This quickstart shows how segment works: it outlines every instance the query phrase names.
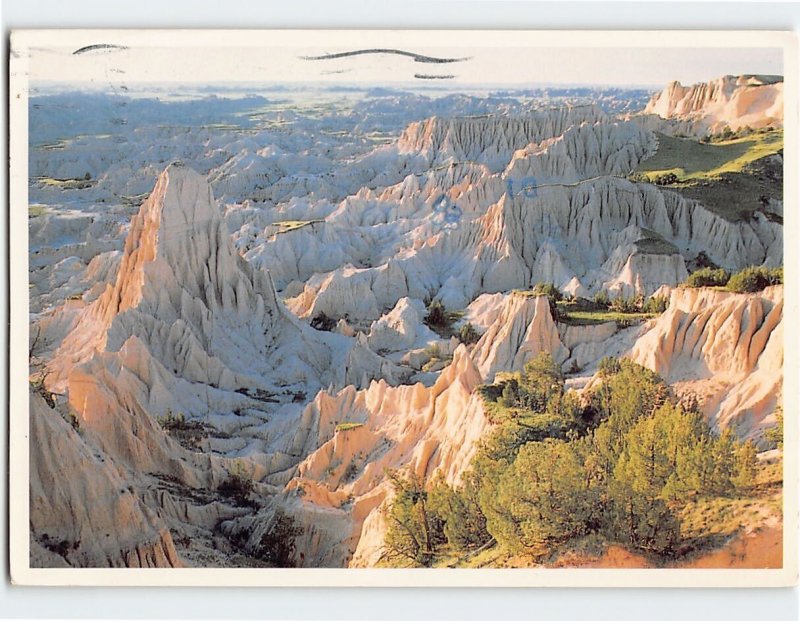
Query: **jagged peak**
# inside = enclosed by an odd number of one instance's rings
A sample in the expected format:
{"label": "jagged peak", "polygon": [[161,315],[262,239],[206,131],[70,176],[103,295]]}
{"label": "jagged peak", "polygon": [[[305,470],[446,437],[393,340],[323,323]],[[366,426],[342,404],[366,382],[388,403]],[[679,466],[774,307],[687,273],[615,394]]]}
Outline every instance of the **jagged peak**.
{"label": "jagged peak", "polygon": [[208,235],[212,221],[221,222],[219,211],[214,202],[212,191],[206,179],[179,160],[168,165],[159,176],[149,197],[143,202],[137,215],[132,219],[116,281],[112,290],[107,294],[102,307],[106,319],[135,306],[140,302],[145,281],[144,267],[160,256],[170,264],[183,257],[188,250],[187,245],[194,243],[198,235]]}

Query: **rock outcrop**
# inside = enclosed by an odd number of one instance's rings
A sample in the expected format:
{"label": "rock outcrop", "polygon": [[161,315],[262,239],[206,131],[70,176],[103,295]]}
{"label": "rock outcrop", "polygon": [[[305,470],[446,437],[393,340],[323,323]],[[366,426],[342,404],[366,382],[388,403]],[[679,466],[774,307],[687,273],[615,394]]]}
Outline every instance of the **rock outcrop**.
{"label": "rock outcrop", "polygon": [[714,133],[726,127],[735,130],[746,128],[783,127],[783,79],[779,76],[742,75],[737,76],[727,75],[709,82],[685,86],[676,81],[669,83],[661,93],[654,94],[642,114],[653,114],[662,118],[688,123],[695,134]]}
{"label": "rock outcrop", "polygon": [[517,371],[523,369],[526,363],[542,352],[549,352],[557,364],[563,363],[569,356],[569,350],[561,343],[556,325],[552,317],[547,296],[534,296],[524,292],[515,292],[508,295],[497,317],[487,329],[476,345],[472,354],[479,371],[486,382],[491,383],[498,371]]}
{"label": "rock outcrop", "polygon": [[380,520],[381,509],[391,487],[384,477],[384,469],[410,468],[425,480],[439,473],[450,483],[458,482],[466,468],[488,423],[480,397],[474,391],[483,379],[463,344],[456,351],[452,362],[429,389],[421,384],[392,387],[382,381],[371,383],[368,389],[359,391],[349,388],[334,394],[322,393],[305,409],[292,450],[308,454],[286,486],[287,500],[283,506],[299,524],[314,523],[316,528],[304,531],[298,544],[304,551],[304,564],[311,566],[369,565],[374,562],[382,547],[383,530],[363,526]]}
{"label": "rock outcrop", "polygon": [[669,307],[636,342],[629,354],[633,360],[657,372],[681,392],[690,392],[699,396],[703,409],[714,426],[721,427],[733,426],[741,437],[759,440],[764,427],[771,422],[771,414],[780,402],[783,383],[783,291],[780,285],[756,294],[738,294],[710,289],[677,289],[672,292]]}
{"label": "rock outcrop", "polygon": [[65,566],[126,567],[182,567],[169,530],[153,511],[143,504],[127,480],[110,462],[84,441],[70,425],[37,394],[31,392],[30,449],[30,479],[31,565],[41,567]]}

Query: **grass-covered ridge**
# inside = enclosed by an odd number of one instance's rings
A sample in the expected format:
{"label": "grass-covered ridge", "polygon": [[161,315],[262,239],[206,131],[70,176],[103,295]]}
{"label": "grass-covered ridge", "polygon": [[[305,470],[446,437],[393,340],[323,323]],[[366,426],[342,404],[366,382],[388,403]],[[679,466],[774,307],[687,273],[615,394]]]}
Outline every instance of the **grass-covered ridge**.
{"label": "grass-covered ridge", "polygon": [[82,190],[92,187],[97,183],[91,179],[88,175],[83,178],[78,178],[58,179],[47,177],[36,178],[35,181],[42,185],[56,188],[62,190]]}
{"label": "grass-covered ridge", "polygon": [[749,220],[757,210],[773,221],[782,222],[782,218],[766,209],[771,200],[782,200],[782,159],[772,157],[783,152],[783,130],[762,131],[713,142],[704,142],[658,134],[658,149],[654,155],[640,163],[631,176],[631,180],[651,182],[674,189],[686,197],[700,202],[715,214],[733,222]]}
{"label": "grass-covered ridge", "polygon": [[667,173],[674,173],[680,182],[711,179],[726,173],[741,173],[748,164],[767,156],[777,153],[783,149],[783,130],[775,130],[765,133],[757,133],[716,143],[705,143],[686,138],[678,138],[658,133],[658,149],[654,155],[640,163],[635,172],[643,173],[651,179]]}
{"label": "grass-covered ridge", "polygon": [[581,298],[570,300],[561,300],[556,303],[557,320],[561,323],[569,325],[596,325],[608,322],[615,322],[619,328],[629,327],[655,317],[666,310],[668,303],[667,298],[662,296],[649,297],[639,296],[626,297],[622,296],[612,299],[605,293],[600,293],[592,300]]}
{"label": "grass-covered ridge", "polygon": [[365,424],[358,422],[343,422],[336,425],[335,430],[337,432],[343,432],[353,430],[361,427]]}

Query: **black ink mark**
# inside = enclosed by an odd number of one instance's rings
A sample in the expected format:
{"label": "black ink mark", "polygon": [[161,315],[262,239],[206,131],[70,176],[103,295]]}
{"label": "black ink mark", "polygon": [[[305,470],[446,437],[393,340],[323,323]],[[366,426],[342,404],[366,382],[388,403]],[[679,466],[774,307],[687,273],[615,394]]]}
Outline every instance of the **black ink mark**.
{"label": "black ink mark", "polygon": [[413,76],[418,79],[429,80],[443,80],[452,79],[456,77],[455,75],[441,75],[419,74],[417,73]]}
{"label": "black ink mark", "polygon": [[375,49],[367,49],[336,53],[325,54],[320,56],[300,56],[299,58],[305,60],[327,60],[338,59],[353,56],[372,54],[392,54],[406,56],[412,58],[415,62],[426,63],[450,63],[466,61],[471,59],[471,57],[455,58],[442,58],[422,55],[403,50],[384,48],[379,48]]}
{"label": "black ink mark", "polygon": [[92,44],[94,45],[85,46],[76,50],[71,54],[78,55],[89,52],[93,51],[102,50],[114,51],[119,50],[125,50],[129,47],[120,45],[110,44]]}

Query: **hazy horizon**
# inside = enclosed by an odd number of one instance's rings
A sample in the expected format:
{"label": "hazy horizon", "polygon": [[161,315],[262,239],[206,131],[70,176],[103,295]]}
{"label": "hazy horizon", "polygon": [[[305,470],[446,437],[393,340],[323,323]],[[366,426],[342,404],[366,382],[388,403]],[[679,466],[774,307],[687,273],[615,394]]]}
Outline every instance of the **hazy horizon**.
{"label": "hazy horizon", "polygon": [[[134,86],[212,84],[283,85],[306,84],[349,87],[364,85],[374,87],[454,89],[580,87],[611,88],[659,88],[674,80],[687,84],[708,81],[726,75],[758,74],[783,75],[782,49],[778,48],[657,48],[631,47],[607,48],[564,48],[398,47],[388,51],[330,58],[318,58],[330,54],[348,54],[348,48],[294,47],[234,48],[154,47],[94,49],[80,52],[72,47],[30,48],[29,77],[33,84],[72,84],[83,87],[101,84]],[[424,56],[421,61],[412,55]]]}

